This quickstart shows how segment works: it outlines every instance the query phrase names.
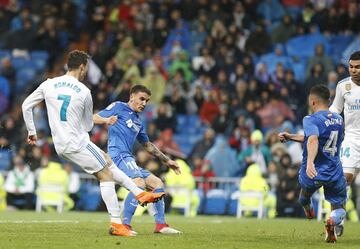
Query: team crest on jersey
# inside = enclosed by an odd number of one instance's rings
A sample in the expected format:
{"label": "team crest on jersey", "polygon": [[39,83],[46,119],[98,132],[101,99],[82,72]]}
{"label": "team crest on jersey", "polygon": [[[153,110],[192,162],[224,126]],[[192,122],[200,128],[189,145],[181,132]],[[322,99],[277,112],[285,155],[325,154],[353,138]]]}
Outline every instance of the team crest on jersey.
{"label": "team crest on jersey", "polygon": [[351,84],[349,83],[345,85],[345,89],[346,91],[350,91],[351,89]]}
{"label": "team crest on jersey", "polygon": [[330,117],[333,116],[333,115],[334,114],[330,113],[326,116]]}
{"label": "team crest on jersey", "polygon": [[131,129],[131,128],[135,130],[137,132],[141,131],[140,130],[140,128],[130,119],[126,121],[127,127]]}

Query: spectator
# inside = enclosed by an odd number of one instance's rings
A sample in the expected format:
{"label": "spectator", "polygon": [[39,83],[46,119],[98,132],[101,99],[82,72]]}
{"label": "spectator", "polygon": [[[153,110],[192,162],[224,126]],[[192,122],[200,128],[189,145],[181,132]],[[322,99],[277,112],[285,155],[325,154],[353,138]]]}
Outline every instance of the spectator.
{"label": "spectator", "polygon": [[193,173],[192,173],[194,177],[199,177],[201,178],[200,182],[197,183],[197,189],[200,189],[205,193],[210,189],[215,187],[214,183],[208,182],[209,178],[214,177],[216,176],[214,172],[211,168],[210,166],[210,162],[202,159],[198,157],[197,157],[193,159],[194,167],[195,167]]}
{"label": "spectator", "polygon": [[274,28],[271,33],[271,40],[273,44],[280,43],[284,43],[288,41],[291,37],[295,35],[296,31],[296,27],[293,23],[292,17],[289,15],[284,15],[282,18],[282,22],[276,26]]}
{"label": "spectator", "polygon": [[[69,177],[66,171],[63,169],[61,164],[53,161],[50,161],[47,166],[39,172],[38,181],[38,189],[51,185],[60,187],[62,189],[64,197],[63,202],[64,200],[64,210],[69,210],[73,208],[74,204],[73,200],[69,196],[68,192],[69,184]],[[41,198],[48,200],[58,200],[60,197],[58,192],[45,191],[41,193]]]}
{"label": "spectator", "polygon": [[155,124],[157,128],[161,131],[165,130],[166,129],[171,129],[174,133],[176,130],[176,118],[173,114],[171,108],[171,107],[168,103],[164,103],[164,102],[160,104],[157,109],[157,115],[154,121]]}
{"label": "spectator", "polygon": [[[274,218],[276,214],[275,208],[276,206],[276,197],[272,195],[269,191],[269,186],[266,181],[266,179],[262,176],[260,168],[255,162],[249,166],[244,177],[242,179],[240,183],[239,190],[242,192],[252,191],[253,192],[259,192],[263,194],[263,200],[264,206],[267,210],[266,217],[270,218]],[[253,207],[259,205],[259,199],[251,197],[243,197],[240,201],[242,206],[249,206]],[[244,214],[249,216],[253,213],[249,212]]]}
{"label": "spectator", "polygon": [[179,157],[180,158],[184,158],[184,156],[180,149],[180,148],[177,143],[173,140],[173,131],[170,129],[164,129],[160,134],[159,138],[154,143],[159,149],[165,153],[175,156]]}
{"label": "spectator", "polygon": [[190,198],[190,216],[196,216],[198,207],[200,203],[200,200],[195,190],[195,180],[191,173],[190,167],[182,160],[178,159],[176,160],[179,165],[181,169],[182,175],[176,175],[171,169],[165,176],[165,183],[167,187],[177,187],[175,188],[181,187],[186,189],[190,191],[190,196],[180,194],[172,196],[172,206],[178,206],[187,202],[186,198]]}
{"label": "spectator", "polygon": [[311,72],[315,65],[320,64],[322,65],[323,69],[323,73],[326,75],[332,70],[334,69],[333,62],[331,57],[326,55],[324,49],[324,45],[322,44],[318,44],[315,48],[315,55],[309,59],[308,64],[307,62],[306,76],[309,77],[311,76]]}
{"label": "spectator", "polygon": [[34,186],[35,182],[34,175],[30,170],[29,166],[24,163],[23,158],[19,156],[15,156],[13,160],[14,166],[13,170],[10,171],[6,179],[5,184],[5,189],[7,193],[7,202],[8,206],[11,206],[16,208],[25,209],[33,209],[33,200]]}
{"label": "spectator", "polygon": [[[221,177],[232,177],[236,176],[239,170],[239,166],[236,157],[236,152],[229,145],[227,141],[224,136],[218,135],[215,140],[214,144],[205,155],[205,160],[209,160],[211,167],[215,173],[216,176]],[[226,164],[224,164],[224,158],[228,158]]]}
{"label": "spectator", "polygon": [[267,169],[268,165],[272,159],[272,157],[269,148],[265,145],[262,144],[263,140],[263,135],[261,131],[259,130],[255,130],[251,135],[251,146],[241,152],[238,156],[238,161],[241,167],[241,173],[244,174],[248,166],[254,163],[256,163],[260,169],[261,173],[265,176],[268,172]]}
{"label": "spectator", "polygon": [[229,112],[229,107],[225,104],[221,104],[219,108],[219,113],[217,117],[215,117],[212,123],[212,127],[217,134],[223,134],[227,135],[229,132],[231,128],[228,123],[228,120],[231,120],[231,116]]}
{"label": "spectator", "polygon": [[300,188],[297,177],[298,175],[298,169],[295,165],[291,164],[286,170],[284,175],[280,177],[280,181],[277,194],[277,213],[278,217],[303,217],[303,211],[301,206],[298,202],[299,192],[300,192]]}
{"label": "spectator", "polygon": [[249,37],[246,42],[245,49],[249,52],[254,54],[258,56],[267,52],[271,44],[271,41],[269,36],[266,32],[263,25],[258,24],[253,32],[250,33]]}
{"label": "spectator", "polygon": [[215,89],[210,92],[210,94],[206,100],[203,103],[200,110],[200,117],[201,121],[207,125],[209,125],[213,122],[214,118],[218,115],[220,111],[219,108],[218,95]]}
{"label": "spectator", "polygon": [[142,81],[142,84],[149,88],[152,92],[151,103],[155,105],[159,105],[162,101],[164,97],[165,93],[166,86],[166,82],[163,76],[159,73],[158,69],[154,66],[149,66],[146,71],[145,77]]}
{"label": "spectator", "polygon": [[204,158],[206,154],[213,145],[214,143],[215,132],[213,129],[209,128],[207,128],[204,133],[204,134],[203,138],[196,142],[189,156],[189,158],[193,164],[194,165],[195,164],[194,160],[196,159],[194,158],[199,158],[203,159]]}

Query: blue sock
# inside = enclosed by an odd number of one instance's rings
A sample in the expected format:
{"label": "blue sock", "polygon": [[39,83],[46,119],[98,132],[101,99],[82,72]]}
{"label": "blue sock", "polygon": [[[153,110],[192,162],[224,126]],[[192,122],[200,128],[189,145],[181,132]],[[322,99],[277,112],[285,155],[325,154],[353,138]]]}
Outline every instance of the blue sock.
{"label": "blue sock", "polygon": [[338,208],[340,209],[336,209],[331,212],[330,216],[333,220],[335,224],[335,225],[339,225],[344,219],[346,215],[346,211],[342,208]]}
{"label": "blue sock", "polygon": [[308,198],[302,195],[300,195],[299,198],[299,202],[304,208],[309,209],[310,209],[311,203],[311,202],[310,198]]}
{"label": "blue sock", "polygon": [[122,219],[123,224],[130,225],[131,223],[132,218],[135,212],[138,205],[138,202],[135,196],[132,192],[129,192],[128,196],[126,198],[124,203],[123,220]]}
{"label": "blue sock", "polygon": [[[155,217],[155,222],[158,224],[165,224],[165,208],[164,199],[161,199],[161,200],[155,203],[154,202],[154,207],[156,212]],[[163,188],[159,188],[154,190],[155,193],[164,192],[164,190]]]}

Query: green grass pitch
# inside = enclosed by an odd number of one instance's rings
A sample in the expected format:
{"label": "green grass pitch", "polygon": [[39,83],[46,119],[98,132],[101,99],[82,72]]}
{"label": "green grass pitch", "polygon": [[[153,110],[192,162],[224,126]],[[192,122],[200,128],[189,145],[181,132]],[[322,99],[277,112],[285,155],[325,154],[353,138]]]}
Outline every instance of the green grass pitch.
{"label": "green grass pitch", "polygon": [[110,236],[107,232],[109,223],[106,213],[73,212],[60,214],[54,213],[17,212],[0,212],[0,249],[25,248],[47,249],[58,248],[83,248],[87,249],[98,248],[117,248],[130,249],[137,248],[178,249],[182,248],[191,249],[203,248],[208,249],[214,248],[219,249],[245,249],[300,248],[308,249],[313,248],[360,248],[360,224],[347,222],[344,236],[340,238],[336,244],[328,244],[324,242],[323,223],[315,221],[308,221],[304,219],[292,219],[258,220],[254,218],[237,219],[233,217],[211,216],[201,216],[193,218],[188,218],[173,215],[167,216],[167,221],[176,228],[185,232],[180,235],[162,235],[153,233],[154,226],[152,217],[146,215],[134,218],[133,228],[140,234],[136,237],[127,238]]}

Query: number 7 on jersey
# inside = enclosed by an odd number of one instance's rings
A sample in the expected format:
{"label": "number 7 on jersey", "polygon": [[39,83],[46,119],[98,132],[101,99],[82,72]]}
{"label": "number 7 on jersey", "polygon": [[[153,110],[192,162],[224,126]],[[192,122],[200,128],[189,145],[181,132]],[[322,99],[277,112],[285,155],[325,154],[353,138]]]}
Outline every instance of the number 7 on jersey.
{"label": "number 7 on jersey", "polygon": [[59,94],[57,99],[63,101],[60,111],[60,120],[63,121],[67,121],[67,109],[69,105],[71,98],[71,97],[72,96],[68,95]]}

